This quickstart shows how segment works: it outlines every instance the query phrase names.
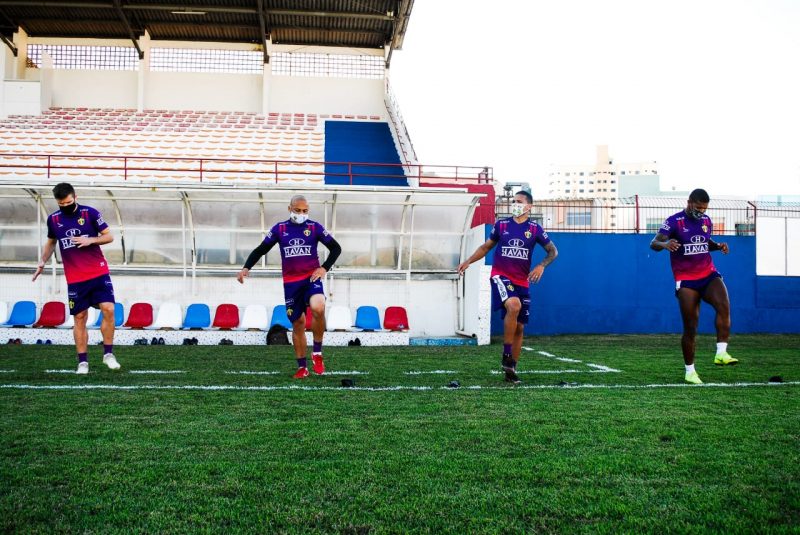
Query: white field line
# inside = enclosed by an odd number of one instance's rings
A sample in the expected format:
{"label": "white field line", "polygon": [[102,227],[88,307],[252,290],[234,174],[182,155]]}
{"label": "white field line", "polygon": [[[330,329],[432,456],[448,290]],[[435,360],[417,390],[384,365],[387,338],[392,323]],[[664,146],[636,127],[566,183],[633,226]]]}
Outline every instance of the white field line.
{"label": "white field line", "polygon": [[45,372],[43,373],[76,373],[76,369],[47,369],[43,371]]}
{"label": "white field line", "polygon": [[684,383],[666,384],[620,385],[587,384],[579,385],[528,385],[506,386],[463,386],[459,388],[415,386],[357,387],[350,388],[318,386],[246,386],[224,385],[42,385],[16,384],[0,384],[0,389],[31,390],[116,390],[125,391],[148,390],[183,390],[206,391],[337,391],[343,390],[376,392],[391,391],[426,391],[441,390],[445,391],[465,389],[470,390],[546,390],[565,389],[578,390],[582,389],[599,390],[635,390],[673,388],[717,388],[784,387],[800,385],[800,381],[789,381],[781,383],[755,383],[749,382],[727,383],[706,383],[695,385]]}
{"label": "white field line", "polygon": [[587,366],[594,368],[598,371],[606,372],[619,373],[622,371],[620,370],[601,365],[589,363],[586,363],[586,367]]}
{"label": "white field line", "polygon": [[7,370],[9,369],[2,369],[4,370],[0,370],[0,373],[13,373],[17,371],[13,369]]}
{"label": "white field line", "polygon": [[326,370],[324,374],[325,375],[369,375],[370,372],[364,371],[359,371],[355,370],[351,371],[330,371]]}
{"label": "white field line", "polygon": [[[516,370],[517,375],[526,374],[551,374],[574,373],[607,373],[616,372],[620,371],[609,368],[607,369],[581,370],[572,369],[552,370]],[[491,370],[490,373],[494,375],[499,375],[505,373],[497,370]]]}
{"label": "white field line", "polygon": [[187,372],[181,370],[131,370],[127,373],[134,374],[183,374]]}
{"label": "white field line", "polygon": [[402,372],[406,375],[413,375],[434,374],[450,374],[459,373],[458,371],[452,370],[434,370],[430,371],[410,371]]}
{"label": "white field line", "polygon": [[225,374],[244,375],[278,375],[282,372],[275,371],[226,371]]}

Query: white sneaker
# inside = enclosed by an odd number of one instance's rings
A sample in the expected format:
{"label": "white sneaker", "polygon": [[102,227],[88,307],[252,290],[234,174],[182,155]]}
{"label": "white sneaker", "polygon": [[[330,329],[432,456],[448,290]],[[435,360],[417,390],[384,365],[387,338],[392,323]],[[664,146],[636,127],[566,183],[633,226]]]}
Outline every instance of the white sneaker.
{"label": "white sneaker", "polygon": [[117,361],[113,353],[108,353],[103,356],[103,363],[107,365],[109,369],[115,370],[120,369],[121,365]]}
{"label": "white sneaker", "polygon": [[77,369],[76,374],[88,374],[89,370],[88,362],[80,362]]}

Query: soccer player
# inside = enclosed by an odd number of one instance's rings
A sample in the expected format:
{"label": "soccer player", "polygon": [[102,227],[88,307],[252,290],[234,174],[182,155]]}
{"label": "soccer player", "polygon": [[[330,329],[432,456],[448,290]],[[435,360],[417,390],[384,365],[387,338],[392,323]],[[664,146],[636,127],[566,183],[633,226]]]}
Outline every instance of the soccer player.
{"label": "soccer player", "polygon": [[113,353],[113,341],[115,329],[114,293],[107,262],[99,246],[113,241],[113,236],[99,211],[89,206],[79,205],[73,186],[67,183],[58,183],[52,191],[60,209],[47,217],[48,239],[43,247],[43,253],[32,280],[36,280],[43,271],[57,244],[60,248],[67,285],[70,314],[74,316],[73,332],[78,356],[77,374],[87,374],[89,369],[88,362],[88,341],[87,320],[89,307],[99,308],[102,314],[101,330],[104,349],[103,363],[113,370],[121,369]]}
{"label": "soccer player", "polygon": [[695,354],[695,344],[701,299],[711,304],[716,312],[717,351],[714,361],[715,365],[736,365],[738,360],[730,356],[727,351],[731,322],[728,292],[721,275],[717,271],[710,255],[710,251],[720,251],[727,255],[730,249],[726,243],[717,243],[711,239],[713,225],[710,218],[705,214],[710,200],[707,191],[696,188],[690,195],[685,209],[667,218],[650,244],[653,251],[669,250],[672,269],[676,283],[675,290],[683,322],[682,349],[685,365],[685,382],[693,384],[703,384],[694,368]]}
{"label": "soccer player", "polygon": [[[538,283],[542,278],[545,268],[554,261],[558,254],[557,248],[540,225],[529,219],[533,200],[531,194],[525,191],[519,191],[515,195],[511,210],[513,217],[499,220],[495,224],[487,241],[478,248],[466,261],[458,265],[457,272],[462,275],[472,263],[484,257],[496,245],[500,245],[495,249],[491,274],[492,310],[500,309],[504,325],[504,340],[501,367],[505,374],[505,380],[517,384],[521,382],[516,372],[516,368],[521,351],[524,327],[528,323],[530,302],[529,282]],[[545,249],[546,257],[531,270],[532,251],[537,243]]]}
{"label": "soccer player", "polygon": [[[322,345],[325,328],[325,298],[322,280],[341,254],[341,247],[320,223],[309,219],[309,204],[303,195],[294,195],[288,207],[289,219],[278,223],[272,227],[260,245],[252,251],[236,279],[242,284],[257,261],[278,243],[281,252],[286,313],[293,326],[293,343],[298,366],[294,378],[301,379],[309,375],[306,357],[307,345],[305,333],[305,309],[310,306],[312,313],[311,327],[313,336],[312,361],[314,372],[321,376],[325,370],[322,352]],[[329,256],[320,267],[317,250],[320,241],[329,249]]]}

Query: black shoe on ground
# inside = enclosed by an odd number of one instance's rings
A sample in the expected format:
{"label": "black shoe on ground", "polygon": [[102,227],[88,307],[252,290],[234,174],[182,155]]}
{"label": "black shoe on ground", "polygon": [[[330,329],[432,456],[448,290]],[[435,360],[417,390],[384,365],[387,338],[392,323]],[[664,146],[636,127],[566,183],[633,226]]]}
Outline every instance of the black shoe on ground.
{"label": "black shoe on ground", "polygon": [[505,374],[505,381],[510,383],[517,384],[522,383],[518,376],[516,372],[516,362],[510,357],[503,356],[501,367]]}
{"label": "black shoe on ground", "polygon": [[159,337],[158,340],[158,345],[165,345],[165,341],[163,337]]}

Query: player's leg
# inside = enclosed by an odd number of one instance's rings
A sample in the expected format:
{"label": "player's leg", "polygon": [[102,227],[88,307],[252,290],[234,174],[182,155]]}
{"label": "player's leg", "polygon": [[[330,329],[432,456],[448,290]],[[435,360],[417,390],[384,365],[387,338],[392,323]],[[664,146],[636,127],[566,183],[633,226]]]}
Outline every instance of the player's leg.
{"label": "player's leg", "polygon": [[512,357],[515,363],[515,369],[518,362],[519,362],[524,334],[524,329],[527,324],[529,319],[530,297],[526,290],[522,288],[518,288],[518,295],[520,302],[520,309],[517,315],[517,323],[514,334],[512,349]]}
{"label": "player's leg", "polygon": [[324,373],[325,369],[322,352],[322,346],[324,334],[326,328],[325,311],[325,298],[323,293],[317,293],[310,296],[309,303],[312,315],[312,334],[313,338],[312,357],[313,371],[320,375]]}
{"label": "player's leg", "polygon": [[89,310],[85,309],[72,315],[74,318],[73,332],[78,359],[78,366],[76,374],[84,374],[88,373],[88,333],[86,325]]}
{"label": "player's leg", "polygon": [[685,366],[685,381],[699,385],[701,382],[694,368],[696,339],[697,329],[699,320],[700,300],[700,293],[694,289],[686,288],[681,288],[677,290],[677,297],[683,324],[683,332],[681,340],[681,344]]}
{"label": "player's leg", "polygon": [[298,369],[294,376],[296,378],[300,378],[307,377],[309,373],[307,369],[306,356],[307,345],[305,333],[305,317],[304,302],[302,284],[294,283],[284,283],[284,291],[287,316],[292,325],[292,338]]}
{"label": "player's leg", "polygon": [[730,335],[731,320],[730,317],[730,304],[727,289],[722,278],[715,278],[709,284],[703,297],[705,301],[712,305],[716,314],[715,323],[717,338],[717,348],[714,363],[718,365],[734,365],[738,363],[738,360],[730,356],[727,351],[727,347]]}
{"label": "player's leg", "polygon": [[102,315],[101,326],[100,328],[103,340],[103,363],[107,365],[110,369],[119,369],[121,366],[117,361],[113,351],[113,344],[115,329],[115,306],[113,302],[100,302],[98,306]]}

